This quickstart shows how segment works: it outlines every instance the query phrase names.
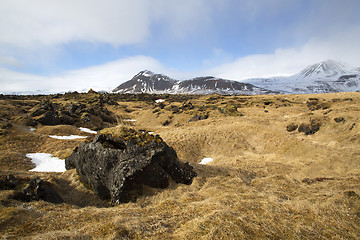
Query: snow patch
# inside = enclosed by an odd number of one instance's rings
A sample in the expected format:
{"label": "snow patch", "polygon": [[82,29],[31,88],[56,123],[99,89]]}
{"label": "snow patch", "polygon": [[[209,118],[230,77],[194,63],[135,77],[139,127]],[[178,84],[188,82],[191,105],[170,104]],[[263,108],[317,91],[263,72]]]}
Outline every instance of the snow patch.
{"label": "snow patch", "polygon": [[31,130],[32,132],[36,130],[35,128],[30,128],[30,132]]}
{"label": "snow patch", "polygon": [[123,121],[127,121],[132,122],[138,121],[135,119],[123,119]]}
{"label": "snow patch", "polygon": [[30,154],[26,154],[26,157],[30,158],[33,163],[37,165],[35,168],[28,171],[47,172],[62,172],[66,171],[65,165],[65,161],[56,157],[53,157],[52,154],[44,153],[28,153]]}
{"label": "snow patch", "polygon": [[160,103],[166,101],[163,99],[159,99],[155,100],[156,103]]}
{"label": "snow patch", "polygon": [[79,127],[79,130],[85,132],[93,134],[97,134],[97,131],[92,130],[87,128],[81,127]]}
{"label": "snow patch", "polygon": [[206,165],[208,163],[213,161],[213,159],[211,158],[204,158],[204,160],[203,158],[199,164]]}
{"label": "snow patch", "polygon": [[150,71],[146,70],[141,74],[146,77],[152,77],[150,76],[154,75],[154,73]]}
{"label": "snow patch", "polygon": [[50,138],[65,140],[70,140],[83,138],[87,138],[87,136],[72,135],[68,136],[61,136],[53,135],[49,135]]}

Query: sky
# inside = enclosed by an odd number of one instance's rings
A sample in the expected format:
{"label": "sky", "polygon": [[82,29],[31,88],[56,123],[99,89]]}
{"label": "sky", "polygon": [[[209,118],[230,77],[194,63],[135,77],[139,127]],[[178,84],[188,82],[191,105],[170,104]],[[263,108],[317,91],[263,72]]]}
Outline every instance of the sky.
{"label": "sky", "polygon": [[164,74],[176,79],[186,79],[202,76],[212,76],[241,81],[248,78],[294,75],[309,65],[329,59],[340,61],[355,67],[360,67],[360,0],[165,0],[74,0],[70,1],[58,0],[1,0],[0,5],[0,93],[23,92],[28,91],[59,92],[97,90],[111,90],[131,78],[140,71],[145,69]]}

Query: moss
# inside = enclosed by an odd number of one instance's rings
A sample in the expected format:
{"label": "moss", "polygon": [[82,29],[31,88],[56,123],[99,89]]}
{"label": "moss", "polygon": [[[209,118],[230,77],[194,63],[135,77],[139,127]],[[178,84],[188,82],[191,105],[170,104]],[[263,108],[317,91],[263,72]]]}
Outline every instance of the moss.
{"label": "moss", "polygon": [[232,116],[243,116],[243,114],[237,110],[238,108],[238,106],[236,105],[227,105],[223,107],[219,107],[218,110],[225,115]]}
{"label": "moss", "polygon": [[[126,126],[123,126],[119,127],[107,128],[100,131],[100,134],[109,134],[114,138],[119,138],[120,140],[127,141],[133,141],[140,146],[145,146],[143,145],[156,141],[154,142],[160,143],[163,141],[159,135],[155,136],[146,131],[141,131],[130,128]],[[107,147],[109,146],[105,146],[103,147]]]}
{"label": "moss", "polygon": [[8,134],[8,131],[5,129],[0,129],[0,135],[4,135]]}

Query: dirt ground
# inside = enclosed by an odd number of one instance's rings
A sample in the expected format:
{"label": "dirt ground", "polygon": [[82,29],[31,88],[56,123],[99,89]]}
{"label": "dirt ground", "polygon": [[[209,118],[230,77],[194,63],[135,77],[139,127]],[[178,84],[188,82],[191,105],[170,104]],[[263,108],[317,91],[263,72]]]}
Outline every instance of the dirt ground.
{"label": "dirt ground", "polygon": [[[49,138],[49,134],[62,135],[77,134],[87,136],[90,140],[94,135],[81,132],[77,127],[68,125],[48,126],[37,125],[35,131],[15,120],[32,109],[40,100],[35,98],[30,100],[0,100],[2,125],[8,122],[13,126],[5,128],[0,136],[0,159],[1,175],[13,174],[16,178],[31,178],[38,176],[50,182],[66,202],[62,204],[54,204],[42,201],[22,202],[8,199],[13,190],[0,190],[0,236],[4,239],[246,239],[360,239],[360,92],[305,95],[226,96],[217,95],[180,97],[168,95],[127,98],[113,96],[118,105],[108,105],[107,109],[116,114],[119,126],[125,125],[159,134],[168,145],[174,148],[182,162],[190,162],[198,174],[190,186],[172,182],[168,189],[153,189],[143,186],[143,195],[133,202],[112,206],[107,202],[101,200],[81,184],[74,170],[57,173],[46,173],[28,172],[35,165],[24,155],[34,152],[50,153],[63,159],[83,140],[61,140]],[[206,157],[214,160],[203,166],[199,162]],[[60,97],[52,101],[77,101],[75,99]],[[299,130],[307,127],[314,131],[307,135]],[[155,99],[165,99],[163,103],[156,103]]]}

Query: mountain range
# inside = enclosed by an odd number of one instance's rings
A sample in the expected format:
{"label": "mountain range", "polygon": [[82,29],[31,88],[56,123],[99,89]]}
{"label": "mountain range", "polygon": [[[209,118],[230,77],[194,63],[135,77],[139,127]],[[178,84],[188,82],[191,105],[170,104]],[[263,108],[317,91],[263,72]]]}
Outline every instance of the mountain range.
{"label": "mountain range", "polygon": [[309,66],[297,74],[291,76],[285,77],[257,78],[236,81],[218,78],[210,76],[200,77],[182,81],[174,79],[162,74],[157,74],[147,70],[142,71],[137,74],[130,80],[123,83],[114,89],[113,92],[120,93],[151,93],[190,94],[211,94],[216,93],[230,95],[245,94],[249,95],[266,94],[308,93],[348,92],[356,91],[360,91],[360,68],[355,69],[345,64],[332,60],[327,60]]}
{"label": "mountain range", "polygon": [[112,91],[114,92],[121,93],[155,93],[159,94],[163,93],[178,94],[210,94],[214,93],[225,94],[267,94],[276,93],[253,85],[249,83],[246,83],[217,78],[209,76],[203,77],[199,77],[184,81],[176,80],[162,74],[156,74],[148,70],[144,70],[135,75],[132,79],[120,85]]}

